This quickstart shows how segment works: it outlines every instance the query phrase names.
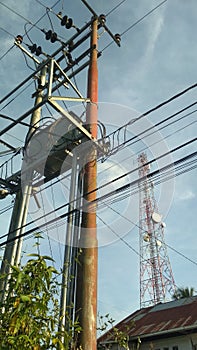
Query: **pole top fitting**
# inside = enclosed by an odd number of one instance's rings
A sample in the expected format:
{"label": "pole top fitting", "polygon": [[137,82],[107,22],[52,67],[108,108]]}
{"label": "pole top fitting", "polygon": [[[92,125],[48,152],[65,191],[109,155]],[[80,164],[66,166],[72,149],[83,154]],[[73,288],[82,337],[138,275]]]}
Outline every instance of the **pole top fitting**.
{"label": "pole top fitting", "polygon": [[15,39],[16,43],[18,44],[22,44],[23,40],[23,36],[21,35],[17,35]]}

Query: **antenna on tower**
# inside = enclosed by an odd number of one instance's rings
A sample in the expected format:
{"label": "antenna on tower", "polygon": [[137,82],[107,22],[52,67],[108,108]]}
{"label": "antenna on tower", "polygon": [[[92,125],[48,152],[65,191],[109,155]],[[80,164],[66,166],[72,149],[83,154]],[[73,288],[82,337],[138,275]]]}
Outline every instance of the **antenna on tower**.
{"label": "antenna on tower", "polygon": [[165,223],[162,222],[162,215],[159,214],[157,205],[154,194],[154,184],[148,176],[150,169],[146,154],[143,153],[138,156],[139,174],[139,223],[140,261],[140,308],[154,305],[161,302],[165,302],[172,297],[176,289],[166,245],[164,241],[164,233]]}

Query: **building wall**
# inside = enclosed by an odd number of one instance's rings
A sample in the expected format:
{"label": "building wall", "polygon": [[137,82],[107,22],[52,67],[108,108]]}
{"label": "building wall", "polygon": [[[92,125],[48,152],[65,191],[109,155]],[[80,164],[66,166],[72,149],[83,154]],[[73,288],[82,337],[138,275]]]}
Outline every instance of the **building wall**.
{"label": "building wall", "polygon": [[[129,342],[129,346],[128,350],[197,350],[197,334],[190,334],[192,335],[187,335],[175,337],[172,337],[160,340],[150,341],[146,341],[142,339],[144,338],[141,339],[141,343],[139,347],[135,347],[137,346]],[[98,350],[126,350],[122,348],[117,344],[109,344],[104,346],[106,346],[107,347],[102,347],[98,346]]]}
{"label": "building wall", "polygon": [[[143,339],[141,339],[141,346],[140,344],[139,350],[197,350],[197,334],[193,335],[187,335],[163,339],[162,340],[148,341],[143,341]],[[131,343],[129,346],[129,350],[133,350],[132,345]]]}

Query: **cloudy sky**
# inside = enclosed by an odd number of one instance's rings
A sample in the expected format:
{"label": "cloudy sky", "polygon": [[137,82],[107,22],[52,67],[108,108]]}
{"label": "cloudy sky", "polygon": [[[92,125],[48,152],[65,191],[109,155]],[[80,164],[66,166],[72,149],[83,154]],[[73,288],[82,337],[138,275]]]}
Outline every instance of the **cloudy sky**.
{"label": "cloudy sky", "polygon": [[[121,48],[117,47],[106,32],[100,28],[98,46],[102,54],[98,61],[99,73],[99,120],[107,127],[107,132],[111,132],[150,109],[196,83],[196,26],[197,8],[195,0],[166,0],[154,12],[150,11],[162,2],[158,0],[88,1],[98,15],[102,13],[107,14],[107,25],[113,33],[122,33]],[[118,321],[139,307],[139,255],[133,251],[139,252],[138,212],[138,194],[117,203],[105,203],[98,208],[99,262],[99,282],[98,305],[100,314],[110,313],[112,317]],[[65,30],[61,25],[54,13],[61,11],[74,19],[74,23],[80,28],[91,18],[90,12],[80,0],[60,1],[47,13],[45,6],[49,9],[57,2],[42,0],[43,7],[37,0],[0,0],[1,25],[0,29],[1,57],[1,99],[30,74],[35,67],[31,59],[25,58],[20,49],[13,45],[15,36],[19,34],[24,35],[24,48],[32,42],[42,46],[44,52],[51,54],[59,47],[59,43],[53,44],[47,41],[40,29],[53,29],[65,42],[75,33],[75,29]],[[175,280],[177,286],[192,286],[197,289],[196,272],[197,267],[196,252],[196,169],[154,188],[160,211],[166,224],[165,239],[168,246],[168,252]],[[137,167],[137,156],[144,148],[150,160],[196,137],[196,113],[183,117],[187,113],[195,110],[195,106],[184,113],[178,115],[175,123],[157,131],[154,135],[141,138],[138,142],[125,148],[98,165],[98,184],[100,185]],[[196,89],[192,89],[182,96],[154,112],[140,122],[129,126],[127,137],[130,138],[196,101]],[[1,104],[1,113],[16,119],[34,104],[32,96],[35,88],[33,80],[30,80],[25,89],[19,96],[14,95]],[[6,141],[15,147],[23,147],[27,129],[19,125],[2,136],[2,140]],[[41,251],[50,253],[52,248],[54,259],[61,263],[59,249],[63,255],[62,239],[57,244],[57,238],[60,233],[56,227],[56,239],[52,239],[55,233],[48,231],[51,241],[41,247]],[[193,143],[159,162],[152,170],[179,159],[195,151],[196,144]],[[4,208],[11,205],[13,200],[10,196],[0,202],[2,234],[7,233],[11,210],[3,213]],[[53,195],[54,207],[68,200],[69,178]],[[86,95],[87,71],[85,70],[76,76],[75,84],[84,96]],[[129,176],[101,191],[99,196],[135,179],[136,174]],[[41,199],[44,206],[40,215],[51,209],[51,194]],[[44,108],[41,116],[49,118],[55,112]],[[30,252],[32,244],[31,240],[26,240],[24,246],[25,252]],[[1,129],[7,126],[10,122],[0,118]],[[76,52],[76,56],[83,52],[86,48],[83,44]],[[82,106],[70,106],[78,113]],[[9,157],[2,154],[2,165]],[[14,170],[19,170],[17,161],[14,165]],[[8,150],[1,145],[0,152]],[[118,239],[116,235],[121,235],[125,241]],[[3,171],[1,176],[5,178],[5,165]],[[42,61],[45,57],[39,55],[38,59]],[[119,141],[123,141],[122,133]],[[33,216],[32,210],[29,220]],[[36,27],[31,25],[37,22]],[[149,13],[146,17],[137,23],[141,19]]]}

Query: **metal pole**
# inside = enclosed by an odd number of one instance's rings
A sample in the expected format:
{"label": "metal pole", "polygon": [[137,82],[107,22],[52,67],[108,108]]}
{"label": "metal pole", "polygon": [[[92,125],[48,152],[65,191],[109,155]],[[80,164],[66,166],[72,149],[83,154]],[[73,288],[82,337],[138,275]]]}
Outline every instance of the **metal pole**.
{"label": "metal pole", "polygon": [[[5,293],[7,289],[8,275],[11,271],[11,265],[18,265],[20,261],[22,245],[22,238],[18,239],[16,238],[23,233],[28,211],[28,207],[30,198],[32,192],[32,188],[33,170],[27,172],[26,179],[25,179],[23,188],[20,189],[16,196],[15,203],[13,210],[9,231],[8,236],[8,240],[14,238],[15,238],[14,242],[6,245],[4,255],[1,266],[1,275],[4,274],[6,275],[5,279],[0,279],[0,290],[3,291],[1,295],[1,301],[5,297]],[[30,125],[31,125],[28,133],[28,137],[31,137],[33,132],[34,132],[35,128],[39,126],[40,117],[41,113],[41,108],[37,108],[33,113],[31,119]],[[46,80],[46,66],[44,66],[41,71],[41,74],[39,84],[44,87]],[[43,91],[38,85],[37,96],[35,102],[35,106],[42,102],[43,95]]]}
{"label": "metal pole", "polygon": [[[68,307],[72,306],[67,304],[68,300],[68,296],[69,284],[71,276],[70,277],[71,252],[72,248],[73,228],[73,214],[68,215],[67,227],[66,238],[64,254],[64,258],[62,276],[61,292],[60,303],[59,327],[60,337],[63,344],[64,342],[64,337],[63,333],[66,327],[66,315],[67,307]],[[73,212],[72,211],[74,208],[74,202],[76,190],[76,185],[77,163],[77,157],[75,152],[73,152],[72,168],[71,177],[70,191],[69,200],[70,203],[69,207],[69,211]]]}
{"label": "metal pole", "polygon": [[73,307],[70,311],[70,319],[73,320],[76,309],[75,301],[76,299],[76,287],[77,267],[77,257],[79,252],[78,247],[80,228],[80,221],[81,213],[80,208],[82,204],[82,196],[81,198],[82,190],[82,182],[83,178],[82,173],[83,168],[80,172],[79,170],[78,179],[77,190],[76,199],[77,197],[76,206],[76,210],[74,214],[74,226],[73,239],[73,243],[71,261],[71,276],[73,276],[70,282],[67,305],[73,305]]}
{"label": "metal pole", "polygon": [[[27,216],[30,197],[32,193],[32,192],[33,170],[29,170],[26,175],[27,181],[22,189],[23,193],[23,198],[25,202],[25,206],[23,212],[23,216],[21,224],[19,227],[25,225]],[[41,73],[39,81],[39,85],[37,89],[37,94],[35,102],[35,106],[37,106],[43,99],[43,88],[39,88],[45,86],[46,80],[46,76],[47,68],[48,67],[44,66],[41,71]],[[39,124],[41,115],[41,107],[40,107],[34,111],[31,118],[30,125],[31,125],[28,134],[28,139],[30,139],[35,131],[35,128],[39,128]],[[15,258],[15,265],[18,265],[20,261],[23,240],[21,237],[17,242],[17,246]],[[23,233],[24,229],[21,229],[19,233],[19,234]]]}
{"label": "metal pole", "polygon": [[[90,158],[85,166],[84,185],[84,206],[86,205],[87,210],[83,210],[81,228],[80,242],[79,243],[82,248],[82,252],[79,258],[80,262],[78,272],[77,299],[77,307],[79,307],[79,321],[83,331],[80,333],[79,342],[83,350],[96,350],[97,346],[96,328],[97,326],[97,292],[98,248],[96,222],[96,212],[95,208],[88,210],[86,203],[90,203],[96,199],[97,173],[96,150],[90,150]],[[97,138],[97,124],[98,80],[97,57],[97,32],[98,22],[96,18],[92,23],[91,42],[91,46],[93,49],[91,53],[90,64],[88,74],[88,84],[87,97],[91,99],[87,111],[86,120],[93,138]]]}

